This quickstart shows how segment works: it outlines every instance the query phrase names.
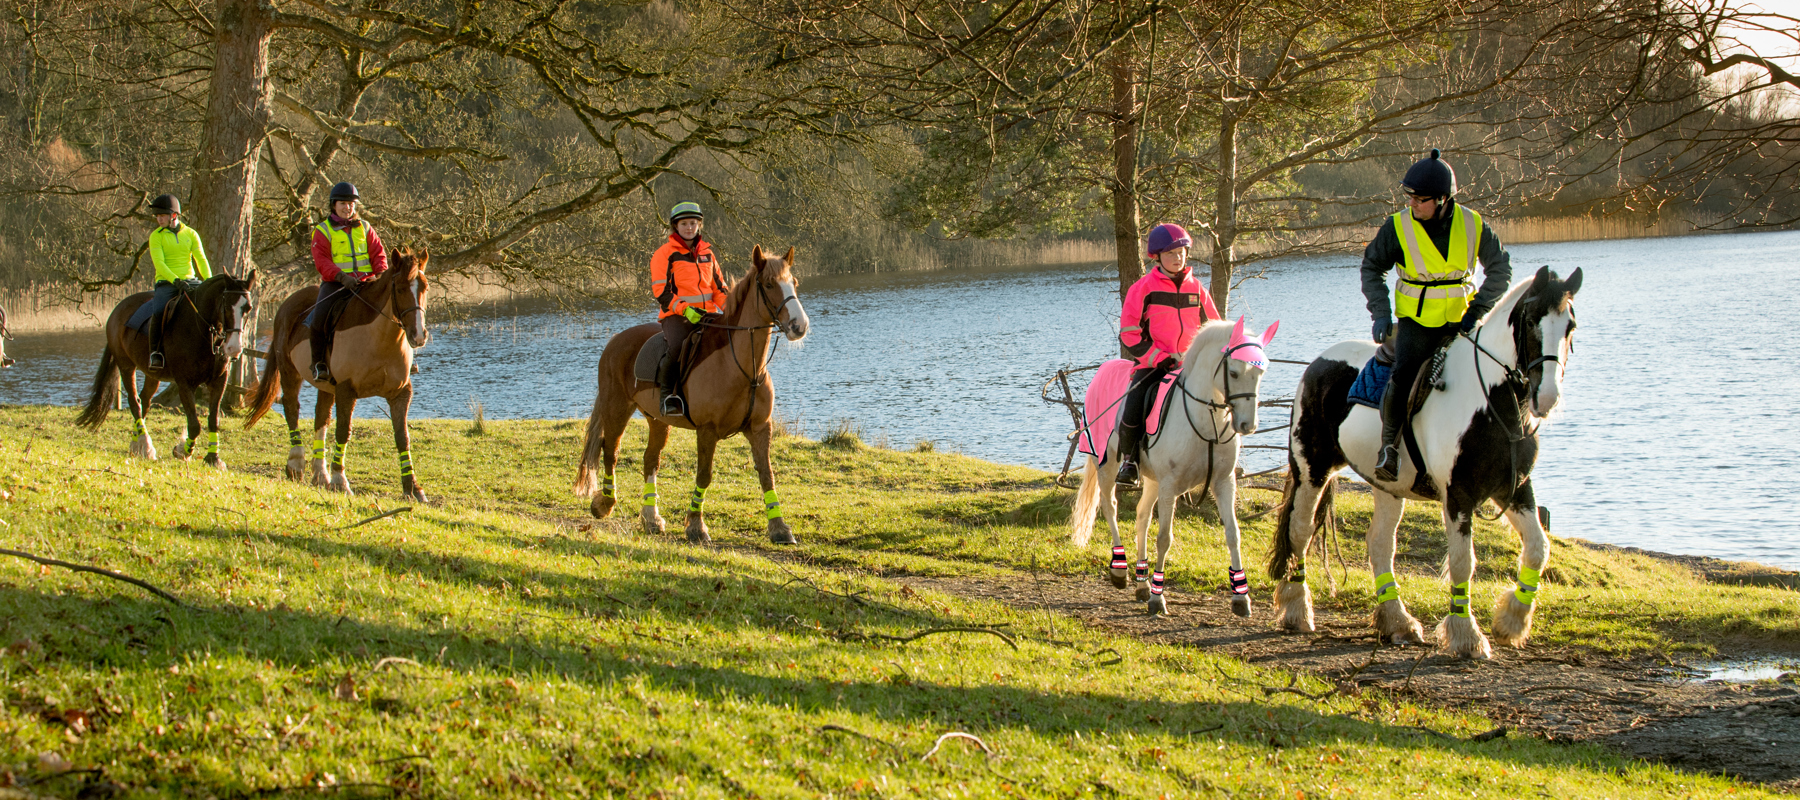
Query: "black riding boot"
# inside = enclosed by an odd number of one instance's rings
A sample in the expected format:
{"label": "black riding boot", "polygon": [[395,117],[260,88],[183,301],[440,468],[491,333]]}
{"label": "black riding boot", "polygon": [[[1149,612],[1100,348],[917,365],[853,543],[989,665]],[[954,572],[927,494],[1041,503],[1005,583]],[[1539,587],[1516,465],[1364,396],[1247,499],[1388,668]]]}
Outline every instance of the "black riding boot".
{"label": "black riding boot", "polygon": [[1144,428],[1140,425],[1134,426],[1124,422],[1119,428],[1119,446],[1120,462],[1115,484],[1118,488],[1135,489],[1140,487],[1140,478],[1137,462],[1138,450]]}
{"label": "black riding boot", "polygon": [[1403,393],[1391,380],[1383,393],[1380,409],[1382,425],[1381,446],[1374,470],[1376,479],[1383,482],[1392,482],[1396,480],[1400,464],[1398,445],[1400,430],[1404,415],[1403,407]]}
{"label": "black riding boot", "polygon": [[165,359],[162,346],[162,321],[163,313],[159,311],[151,316],[148,327],[149,352],[148,363],[148,368],[154,370],[161,370],[165,368]]}
{"label": "black riding boot", "polygon": [[327,331],[322,328],[311,330],[312,370],[312,377],[314,381],[322,383],[333,383],[329,370],[329,360],[327,350]]}
{"label": "black riding boot", "polygon": [[676,392],[680,371],[680,362],[671,352],[663,360],[659,368],[658,382],[660,389],[660,409],[663,416],[676,417],[685,416],[686,412],[683,398]]}

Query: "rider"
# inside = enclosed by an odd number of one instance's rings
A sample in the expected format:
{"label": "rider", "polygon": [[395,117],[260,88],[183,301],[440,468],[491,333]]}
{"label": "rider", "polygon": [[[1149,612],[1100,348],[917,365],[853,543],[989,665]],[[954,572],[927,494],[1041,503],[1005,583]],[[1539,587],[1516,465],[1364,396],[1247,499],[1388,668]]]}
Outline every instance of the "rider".
{"label": "rider", "polygon": [[1120,320],[1120,341],[1136,363],[1119,425],[1119,451],[1121,458],[1116,484],[1130,489],[1138,485],[1137,451],[1145,428],[1145,410],[1149,394],[1167,373],[1179,367],[1181,358],[1203,322],[1220,317],[1209,294],[1187,266],[1187,256],[1192,240],[1181,226],[1165,222],[1152,229],[1148,236],[1147,257],[1154,260],[1156,266],[1129,288],[1124,300]]}
{"label": "rider", "polygon": [[351,289],[386,270],[388,265],[384,246],[373,227],[359,216],[359,195],[355,186],[348,182],[339,182],[329,191],[330,211],[327,219],[314,226],[311,249],[314,265],[323,280],[316,300],[306,320],[311,332],[312,376],[315,381],[331,382],[326,349],[327,332],[325,319],[332,298],[344,289]]}
{"label": "rider", "polygon": [[660,307],[659,320],[668,349],[658,377],[661,394],[661,413],[665,416],[683,416],[686,412],[684,403],[677,391],[681,373],[681,345],[705,316],[722,313],[726,297],[724,290],[726,284],[709,243],[702,238],[703,212],[697,203],[684,202],[674,205],[669,214],[670,236],[652,256],[650,266],[652,292]]}
{"label": "rider", "polygon": [[[1436,148],[1408,169],[1400,184],[1411,206],[1389,217],[1366,248],[1361,268],[1363,290],[1373,322],[1372,335],[1380,343],[1394,333],[1394,365],[1381,401],[1382,443],[1374,475],[1379,481],[1395,481],[1399,467],[1398,439],[1411,386],[1424,362],[1455,334],[1471,332],[1507,289],[1511,279],[1510,255],[1479,214],[1453,199],[1457,189],[1454,173]],[[1400,267],[1393,306],[1400,319],[1397,328],[1391,318],[1385,273],[1396,264]],[[1475,292],[1471,278],[1478,263],[1485,273],[1480,290]]]}
{"label": "rider", "polygon": [[152,298],[132,317],[140,326],[147,317],[149,345],[149,368],[161,370],[165,365],[162,343],[162,312],[168,302],[182,291],[191,290],[212,275],[200,237],[192,227],[181,223],[179,199],[170,194],[164,194],[155,198],[149,206],[159,226],[149,235],[148,248],[155,270],[155,280]]}

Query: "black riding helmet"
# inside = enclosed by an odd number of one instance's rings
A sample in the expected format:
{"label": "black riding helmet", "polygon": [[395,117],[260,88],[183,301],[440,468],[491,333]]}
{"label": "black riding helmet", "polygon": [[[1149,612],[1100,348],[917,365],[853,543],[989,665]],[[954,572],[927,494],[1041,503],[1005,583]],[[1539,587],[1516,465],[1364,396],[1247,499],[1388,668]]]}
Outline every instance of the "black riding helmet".
{"label": "black riding helmet", "polygon": [[162,194],[155,198],[149,206],[153,214],[179,214],[181,210],[179,199],[171,194]]}
{"label": "black riding helmet", "polygon": [[360,199],[357,189],[351,182],[338,182],[331,188],[329,199],[332,203],[340,201],[359,201]]}
{"label": "black riding helmet", "polygon": [[1449,164],[1441,159],[1440,149],[1432,148],[1428,157],[1415,162],[1407,171],[1401,182],[1402,187],[1413,194],[1428,197],[1449,197],[1455,195],[1457,188],[1454,173]]}

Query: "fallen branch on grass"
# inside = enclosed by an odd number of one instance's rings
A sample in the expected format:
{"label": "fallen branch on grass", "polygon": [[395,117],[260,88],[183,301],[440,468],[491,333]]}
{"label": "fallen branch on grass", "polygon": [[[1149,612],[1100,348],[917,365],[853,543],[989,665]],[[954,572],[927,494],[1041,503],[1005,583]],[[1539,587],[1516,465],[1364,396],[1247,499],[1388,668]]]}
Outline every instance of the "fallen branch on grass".
{"label": "fallen branch on grass", "polygon": [[174,596],[147,582],[103,568],[66,562],[42,557],[21,551],[0,548],[0,555],[8,555],[32,561],[43,565],[63,568],[78,572],[95,574],[136,585],[178,606],[185,606],[183,602]]}
{"label": "fallen branch on grass", "polygon": [[408,658],[391,656],[382,658],[371,668],[371,672],[378,672],[390,665],[403,664],[421,668],[423,667],[418,662]]}
{"label": "fallen branch on grass", "polygon": [[955,731],[945,733],[938,738],[930,750],[920,757],[921,761],[929,760],[941,747],[948,739],[964,739],[974,742],[990,758],[995,755],[994,750],[978,737],[964,732]]}
{"label": "fallen branch on grass", "polygon": [[1291,675],[1288,685],[1284,687],[1274,687],[1264,686],[1260,687],[1266,697],[1281,693],[1288,693],[1298,695],[1317,702],[1321,702],[1329,698],[1336,692],[1333,688],[1319,693],[1310,693],[1295,687],[1298,675]]}
{"label": "fallen branch on grass", "polygon": [[825,724],[818,729],[819,733],[834,732],[848,734],[883,745],[904,756],[906,752],[897,745],[879,738],[860,732],[844,726],[833,724]]}
{"label": "fallen branch on grass", "polygon": [[979,627],[950,626],[933,628],[905,637],[893,636],[882,634],[865,634],[870,639],[880,639],[904,643],[910,642],[924,637],[941,633],[961,632],[984,633],[998,637],[1016,651],[1018,647],[1013,637],[1006,633],[993,628]]}
{"label": "fallen branch on grass", "polygon": [[346,530],[358,527],[392,516],[411,511],[412,507],[402,507],[367,518],[357,522],[337,529],[338,530]]}

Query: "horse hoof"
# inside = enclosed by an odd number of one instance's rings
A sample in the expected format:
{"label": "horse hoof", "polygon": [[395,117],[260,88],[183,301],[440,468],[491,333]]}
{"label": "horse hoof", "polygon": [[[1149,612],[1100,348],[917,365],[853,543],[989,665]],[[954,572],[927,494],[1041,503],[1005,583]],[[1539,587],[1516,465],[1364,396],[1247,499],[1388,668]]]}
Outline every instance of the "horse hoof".
{"label": "horse hoof", "polygon": [[1148,611],[1151,616],[1167,616],[1168,612],[1165,596],[1161,595],[1152,595],[1148,601]]}
{"label": "horse hoof", "polygon": [[768,530],[769,539],[771,543],[781,545],[796,545],[798,542],[790,527],[781,520],[771,520]]}
{"label": "horse hoof", "polygon": [[1109,570],[1109,578],[1116,589],[1126,589],[1129,583],[1128,578],[1128,572]]}
{"label": "horse hoof", "polygon": [[1237,616],[1245,618],[1249,618],[1252,614],[1253,605],[1250,597],[1246,595],[1237,595],[1232,598],[1232,612]]}
{"label": "horse hoof", "polygon": [[409,500],[421,504],[429,504],[428,496],[421,490],[416,488],[403,493],[404,497]]}
{"label": "horse hoof", "polygon": [[617,502],[616,498],[596,494],[590,505],[590,514],[597,519],[604,519],[610,515]]}
{"label": "horse hoof", "polygon": [[228,467],[222,459],[215,455],[209,454],[205,459],[206,465],[214,468],[220,471],[228,471]]}
{"label": "horse hoof", "polygon": [[1136,599],[1141,602],[1149,600],[1151,596],[1151,592],[1147,584],[1139,584],[1136,590]]}
{"label": "horse hoof", "polygon": [[642,526],[646,534],[652,536],[660,536],[664,534],[666,529],[666,524],[663,518],[652,508],[646,508],[641,515]]}
{"label": "horse hoof", "polygon": [[690,526],[686,529],[685,533],[687,541],[691,544],[707,544],[711,542],[708,530],[703,524],[699,526]]}

